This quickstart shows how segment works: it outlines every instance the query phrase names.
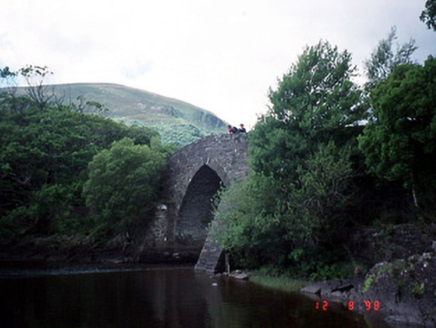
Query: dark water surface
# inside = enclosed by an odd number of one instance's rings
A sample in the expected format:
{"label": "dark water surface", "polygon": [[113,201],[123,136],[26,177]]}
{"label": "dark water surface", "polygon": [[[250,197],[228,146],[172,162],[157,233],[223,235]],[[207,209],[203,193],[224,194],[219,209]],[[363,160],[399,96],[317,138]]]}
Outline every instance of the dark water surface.
{"label": "dark water surface", "polygon": [[165,267],[133,266],[124,268],[87,266],[41,268],[37,265],[21,270],[9,267],[7,270],[4,263],[0,265],[0,327],[189,327],[370,327],[362,316],[338,306],[327,311],[315,310],[315,301],[299,294],[279,292],[261,287],[253,283],[225,278],[214,279],[205,274],[186,267]]}

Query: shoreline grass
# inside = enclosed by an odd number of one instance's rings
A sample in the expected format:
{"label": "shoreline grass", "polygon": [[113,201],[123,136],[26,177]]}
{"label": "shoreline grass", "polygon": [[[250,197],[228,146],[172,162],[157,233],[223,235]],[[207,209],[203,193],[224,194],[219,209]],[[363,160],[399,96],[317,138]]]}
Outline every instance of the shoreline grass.
{"label": "shoreline grass", "polygon": [[284,276],[269,276],[263,275],[257,272],[249,272],[250,280],[252,282],[260,285],[265,287],[279,290],[289,292],[298,292],[302,288],[311,284],[312,282],[306,280],[296,279]]}

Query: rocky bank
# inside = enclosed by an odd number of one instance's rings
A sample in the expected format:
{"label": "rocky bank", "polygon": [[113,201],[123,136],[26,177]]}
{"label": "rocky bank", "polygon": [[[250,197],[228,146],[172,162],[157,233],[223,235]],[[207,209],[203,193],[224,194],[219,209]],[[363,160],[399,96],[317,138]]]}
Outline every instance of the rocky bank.
{"label": "rocky bank", "polygon": [[436,252],[429,252],[412,256],[405,259],[378,263],[362,278],[324,281],[316,283],[301,290],[302,292],[315,295],[321,303],[325,300],[342,302],[347,307],[351,306],[356,310],[369,316],[381,318],[388,323],[424,327],[436,327]]}

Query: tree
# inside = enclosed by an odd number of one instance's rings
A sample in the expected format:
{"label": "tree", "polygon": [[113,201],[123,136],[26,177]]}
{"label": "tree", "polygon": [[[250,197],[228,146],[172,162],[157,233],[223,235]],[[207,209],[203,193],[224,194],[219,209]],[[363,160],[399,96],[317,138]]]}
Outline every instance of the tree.
{"label": "tree", "polygon": [[261,174],[252,174],[245,180],[237,183],[230,188],[221,192],[219,196],[219,205],[215,207],[215,223],[211,231],[213,237],[219,242],[221,247],[235,254],[244,266],[257,266],[265,264],[282,266],[290,262],[290,254],[297,249],[305,249],[306,253],[313,255],[313,250],[331,243],[333,237],[344,224],[346,220],[346,211],[349,200],[352,195],[348,189],[352,175],[351,162],[337,150],[332,142],[325,146],[320,145],[319,150],[305,162],[307,170],[300,165],[297,169],[301,182],[301,188],[287,188],[279,181]]}
{"label": "tree", "polygon": [[425,192],[436,187],[436,172],[434,165],[436,158],[436,59],[430,56],[423,65],[398,65],[389,76],[378,84],[371,94],[371,102],[374,108],[374,118],[370,120],[364,130],[364,134],[359,139],[360,147],[365,154],[367,164],[377,176],[392,181],[399,180],[403,182],[405,186],[413,190],[415,206],[420,203],[416,196],[423,196]]}
{"label": "tree", "polygon": [[8,110],[12,111],[16,113],[21,113],[27,108],[31,107],[31,101],[25,97],[16,95],[18,86],[17,80],[18,72],[12,71],[7,66],[0,70],[0,86],[2,89],[0,93],[0,109],[4,111]]}
{"label": "tree", "polygon": [[420,16],[420,20],[424,22],[430,30],[432,27],[436,32],[436,0],[427,0],[425,4],[426,9],[422,12]]}
{"label": "tree", "polygon": [[14,80],[17,74],[6,68],[0,70],[2,84],[11,87],[0,93],[0,236],[10,236],[36,230],[41,233],[51,233],[62,230],[63,233],[78,233],[77,226],[81,224],[86,231],[93,225],[88,219],[84,198],[82,196],[82,188],[87,178],[87,168],[94,155],[105,149],[109,148],[112,143],[125,137],[130,137],[136,144],[149,146],[165,157],[172,151],[158,142],[159,135],[156,131],[143,127],[129,127],[106,118],[81,113],[73,106],[60,105],[50,102],[44,103],[42,112],[35,101],[27,95],[16,96]]}
{"label": "tree", "polygon": [[115,140],[119,140],[128,133],[122,125],[103,118],[80,114],[72,109],[65,108],[61,110],[47,106],[42,113],[29,98],[23,95],[22,99],[27,105],[24,111],[18,112],[7,106],[1,106],[0,135],[0,216],[10,223],[12,232],[14,226],[22,228],[27,225],[31,228],[35,224],[41,232],[49,232],[51,223],[55,220],[68,220],[69,214],[74,207],[85,207],[84,200],[80,197],[82,186],[85,180],[87,166],[97,152],[109,146]]}
{"label": "tree", "polygon": [[389,75],[396,66],[404,64],[412,64],[415,62],[410,58],[417,48],[413,39],[401,46],[397,44],[397,49],[395,53],[392,48],[395,40],[397,39],[396,34],[396,27],[392,27],[390,32],[387,38],[380,41],[377,47],[373,52],[370,59],[365,62],[366,72],[368,79],[368,81],[365,86],[366,90],[370,91],[382,80],[388,77]]}
{"label": "tree", "polygon": [[114,143],[109,150],[104,150],[95,156],[89,166],[89,177],[83,188],[83,193],[86,199],[86,203],[91,209],[93,215],[97,221],[115,229],[125,228],[136,219],[144,219],[149,211],[154,207],[157,196],[157,185],[160,179],[160,175],[165,163],[165,155],[158,152],[146,145],[135,145],[132,139],[126,138]]}
{"label": "tree", "polygon": [[289,252],[289,241],[286,237],[287,226],[285,220],[280,220],[278,199],[282,198],[280,186],[276,181],[259,174],[252,174],[246,179],[236,182],[231,188],[221,190],[215,199],[214,206],[214,216],[216,224],[211,225],[211,235],[220,245],[224,249],[234,254],[240,265],[247,267],[255,267],[266,263],[278,265],[282,265]]}
{"label": "tree", "polygon": [[[280,266],[295,266],[303,257],[308,260],[323,250],[332,249],[333,236],[347,219],[346,212],[352,196],[351,187],[354,170],[358,164],[351,159],[358,153],[357,136],[361,130],[359,124],[365,117],[367,108],[361,98],[362,92],[351,80],[355,71],[351,63],[351,55],[345,51],[341,53],[327,42],[320,42],[314,46],[306,48],[296,64],[279,81],[277,90],[270,90],[269,96],[272,106],[266,115],[260,117],[253,131],[248,135],[249,141],[250,165],[253,171],[246,181],[236,185],[223,193],[216,215],[216,237],[223,247],[235,252],[250,266],[269,264]],[[307,270],[314,270],[315,266],[311,265]],[[320,262],[327,263],[327,256]]]}
{"label": "tree", "polygon": [[[72,103],[71,107],[72,106],[77,109],[78,112],[83,113],[94,115],[100,115],[104,113],[109,111],[109,109],[104,105],[98,102],[90,100],[86,100],[84,96],[80,95],[75,99],[79,102],[77,103]],[[61,104],[63,103],[63,99],[59,99],[57,102]]]}
{"label": "tree", "polygon": [[340,53],[336,47],[332,47],[328,42],[320,42],[316,45],[306,48],[296,64],[292,66],[288,74],[283,76],[276,91],[270,90],[269,97],[272,105],[267,115],[261,117],[250,135],[250,142],[251,164],[254,171],[279,179],[286,180],[291,184],[298,183],[298,175],[295,169],[300,165],[304,165],[304,160],[316,151],[319,144],[326,144],[333,140],[338,146],[350,142],[357,142],[351,136],[356,134],[356,130],[351,127],[356,126],[365,118],[366,107],[361,98],[362,92],[351,79],[356,70],[351,63],[351,55],[346,51]]}
{"label": "tree", "polygon": [[49,75],[53,74],[47,67],[28,65],[27,66],[19,70],[19,74],[24,77],[28,85],[27,91],[29,98],[33,100],[42,113],[45,109],[53,96],[53,93],[49,95],[47,92],[47,87],[44,83],[44,79]]}
{"label": "tree", "polygon": [[8,68],[7,66],[1,69],[0,70],[0,84],[2,87],[6,86],[6,88],[11,87],[11,86],[16,87],[15,83],[15,78],[17,74],[16,72],[11,71],[9,67]]}

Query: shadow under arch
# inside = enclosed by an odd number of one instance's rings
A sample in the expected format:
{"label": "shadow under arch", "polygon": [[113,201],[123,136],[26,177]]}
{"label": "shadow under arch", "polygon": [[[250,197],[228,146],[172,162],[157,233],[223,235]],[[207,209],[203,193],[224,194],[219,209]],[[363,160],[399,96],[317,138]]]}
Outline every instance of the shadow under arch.
{"label": "shadow under arch", "polygon": [[191,254],[193,258],[198,259],[200,253],[206,240],[207,232],[207,227],[213,219],[212,206],[212,200],[223,183],[216,171],[211,168],[206,164],[200,167],[191,180],[187,188],[181,204],[176,223],[175,230],[175,242],[178,249],[187,251]]}

